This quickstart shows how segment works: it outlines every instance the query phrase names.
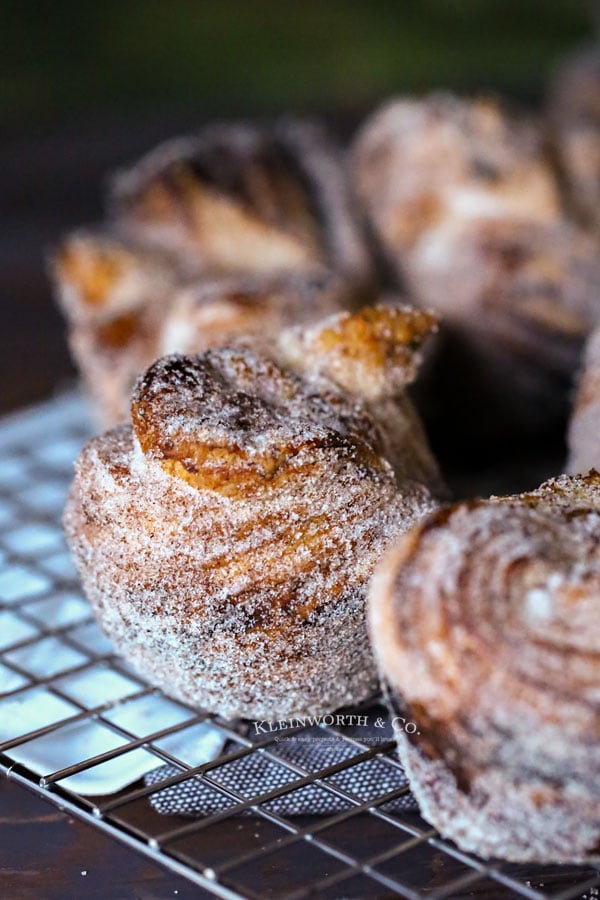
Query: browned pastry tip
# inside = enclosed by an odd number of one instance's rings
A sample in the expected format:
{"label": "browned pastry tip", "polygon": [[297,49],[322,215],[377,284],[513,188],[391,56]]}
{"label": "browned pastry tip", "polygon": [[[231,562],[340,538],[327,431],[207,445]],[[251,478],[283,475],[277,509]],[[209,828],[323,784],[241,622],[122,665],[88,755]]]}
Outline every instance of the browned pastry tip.
{"label": "browned pastry tip", "polygon": [[598,862],[600,841],[600,561],[600,474],[592,472],[585,476],[561,476],[526,494],[444,507],[403,537],[377,570],[370,589],[370,628],[377,660],[404,719],[416,723],[412,735],[397,718],[399,751],[424,817],[467,851],[519,861]]}
{"label": "browned pastry tip", "polygon": [[600,469],[600,327],[593,332],[588,341],[576,393],[569,426],[568,441],[569,454],[567,464],[567,470],[572,473],[585,472],[592,468]]}
{"label": "browned pastry tip", "polygon": [[129,255],[121,248],[93,242],[81,236],[74,236],[63,243],[56,256],[54,263],[57,278],[66,288],[70,288],[80,303],[81,307],[94,309],[105,306],[111,290],[127,269],[131,262]]}
{"label": "browned pastry tip", "polygon": [[293,328],[281,333],[279,339],[279,351],[283,359],[297,370],[324,374],[340,387],[352,394],[368,400],[376,400],[384,396],[394,396],[415,379],[421,360],[420,350],[426,339],[437,329],[437,319],[433,314],[410,306],[375,305],[363,307],[355,312],[342,311],[310,327]]}
{"label": "browned pastry tip", "polygon": [[430,450],[421,422],[405,389],[414,379],[423,360],[422,347],[428,336],[436,330],[436,319],[432,314],[406,305],[393,305],[391,299],[388,304],[361,308],[355,312],[343,311],[310,325],[282,330],[274,344],[273,351],[279,361],[308,377],[334,384],[348,395],[357,399],[377,424],[385,457],[390,461],[400,483],[411,478],[427,484],[437,496],[445,495],[445,487],[436,461]]}
{"label": "browned pastry tip", "polygon": [[420,419],[405,389],[414,380],[423,360],[422,348],[425,341],[437,329],[437,320],[432,314],[406,305],[395,304],[390,299],[387,304],[360,308],[356,312],[342,311],[308,326],[294,327],[281,331],[273,345],[272,352],[280,362],[307,377],[334,384],[349,396],[357,399],[377,424],[384,456],[392,465],[399,483],[412,479],[427,484],[436,496],[445,496],[446,490],[437,462],[429,448],[428,441]]}
{"label": "browned pastry tip", "polygon": [[167,143],[115,178],[110,205],[116,222],[129,233],[173,250],[188,269],[266,272],[324,265],[361,282],[369,278],[370,263],[351,193],[338,152],[322,129],[309,122],[291,121],[268,127],[229,124],[209,126],[197,136]]}
{"label": "browned pastry tip", "polygon": [[59,302],[70,320],[77,322],[82,320],[107,321],[152,302],[154,298],[167,292],[178,282],[177,272],[173,270],[172,261],[158,252],[145,249],[107,233],[88,231],[77,231],[65,238],[55,252],[50,262],[50,269]]}
{"label": "browned pastry tip", "polygon": [[377,684],[366,630],[364,605],[367,582],[379,557],[391,540],[435,506],[427,489],[413,479],[400,482],[383,454],[379,425],[358,402],[329,385],[300,377],[249,347],[215,349],[197,356],[172,356],[156,361],[139,381],[132,403],[133,428],[119,428],[91,441],[80,455],[65,514],[65,529],[84,587],[98,620],[115,645],[144,675],[171,695],[228,716],[277,717],[323,712],[367,698]]}

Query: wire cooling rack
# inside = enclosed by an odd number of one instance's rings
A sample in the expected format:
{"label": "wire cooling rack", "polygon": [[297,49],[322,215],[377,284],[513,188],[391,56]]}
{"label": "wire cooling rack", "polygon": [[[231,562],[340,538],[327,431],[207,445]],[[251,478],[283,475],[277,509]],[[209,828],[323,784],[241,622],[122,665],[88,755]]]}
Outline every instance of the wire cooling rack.
{"label": "wire cooling rack", "polygon": [[[368,744],[340,725],[320,725],[317,739],[342,741],[345,749],[337,763],[312,770],[281,754],[278,733],[253,735],[243,723],[228,722],[169,701],[117,658],[94,624],[79,588],[62,537],[60,517],[74,459],[88,432],[84,407],[77,395],[69,395],[0,422],[0,770],[11,778],[215,894],[227,898],[301,898],[466,897],[593,898],[599,894],[600,874],[590,867],[531,866],[481,861],[441,839],[415,811],[397,802],[407,790],[391,739]],[[192,779],[219,799],[215,811],[201,817],[160,814],[153,799]],[[307,790],[322,792],[328,814],[292,815],[282,812],[278,799]],[[260,760],[278,774],[261,785],[222,777],[231,766]],[[357,767],[387,766],[383,789],[361,789]],[[216,757],[198,756],[195,747],[205,748],[206,729],[218,739]],[[167,764],[169,774],[154,784],[142,776]],[[398,787],[390,789],[390,773],[397,776]]]}

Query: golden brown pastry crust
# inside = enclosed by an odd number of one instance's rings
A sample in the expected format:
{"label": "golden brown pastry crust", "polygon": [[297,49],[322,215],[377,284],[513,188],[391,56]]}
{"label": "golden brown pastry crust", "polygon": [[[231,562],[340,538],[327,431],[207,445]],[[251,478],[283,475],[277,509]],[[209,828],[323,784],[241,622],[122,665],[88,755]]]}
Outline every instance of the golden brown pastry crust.
{"label": "golden brown pastry crust", "polygon": [[270,352],[281,362],[296,371],[331,382],[344,392],[359,399],[362,405],[378,425],[384,456],[391,462],[399,482],[412,479],[428,484],[437,495],[443,495],[445,490],[437,464],[430,450],[421,421],[405,388],[413,382],[423,361],[422,345],[437,329],[437,320],[431,313],[406,306],[390,304],[364,307],[354,312],[344,311],[309,326],[289,328],[280,332]]}
{"label": "golden brown pastry crust", "polygon": [[251,350],[242,349],[209,353],[201,357],[172,356],[163,358],[151,366],[139,381],[131,403],[133,431],[144,455],[158,461],[164,470],[200,490],[205,489],[230,497],[251,496],[269,493],[310,465],[309,459],[329,451],[348,461],[381,469],[377,428],[362,411],[322,384],[319,391],[311,393],[302,379],[265,357],[256,356]]}
{"label": "golden brown pastry crust", "polygon": [[424,816],[462,848],[488,857],[555,862],[598,862],[600,831],[600,752],[597,738],[600,728],[600,544],[600,474],[576,477],[561,476],[530,493],[445,507],[403,537],[378,570],[370,590],[370,629],[378,662],[407,719],[416,722],[417,733],[398,730],[399,750]]}
{"label": "golden brown pastry crust", "polygon": [[365,588],[377,560],[390,541],[435,506],[427,488],[410,479],[400,483],[382,452],[380,428],[358,400],[338,391],[332,383],[300,377],[250,348],[212,350],[196,357],[172,356],[156,361],[140,380],[132,402],[133,428],[121,427],[91,441],[80,456],[65,515],[65,529],[87,595],[101,624],[116,646],[146,677],[174,696],[228,716],[273,717],[320,713],[364,699],[375,689],[376,679],[364,621]]}

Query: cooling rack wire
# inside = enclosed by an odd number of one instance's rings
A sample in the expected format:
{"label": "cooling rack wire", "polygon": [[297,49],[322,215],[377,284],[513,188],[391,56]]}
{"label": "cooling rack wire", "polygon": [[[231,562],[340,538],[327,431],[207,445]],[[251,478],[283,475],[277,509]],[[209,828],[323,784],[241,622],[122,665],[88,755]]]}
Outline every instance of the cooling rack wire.
{"label": "cooling rack wire", "polygon": [[[519,865],[481,861],[440,838],[413,808],[402,809],[397,799],[407,792],[392,741],[363,742],[341,724],[293,730],[294,735],[341,742],[340,762],[313,770],[283,755],[279,732],[255,734],[243,723],[229,722],[168,700],[118,658],[93,621],[71,565],[61,531],[60,518],[74,460],[89,431],[84,405],[77,394],[69,394],[0,421],[0,772],[212,893],[223,898],[379,898],[399,896],[410,898],[593,898],[599,895],[600,873],[591,867]],[[156,809],[162,793],[193,779],[217,799],[205,816],[163,815]],[[305,791],[323,796],[325,815],[282,814],[280,798],[295,795],[300,802]],[[243,776],[258,760],[270,776],[264,784]],[[385,793],[374,788],[376,767],[386,766]],[[165,765],[168,776],[150,784],[142,776]],[[206,760],[207,732],[218,754]],[[398,788],[390,790],[390,774],[397,774]],[[360,766],[369,777],[357,778]]]}

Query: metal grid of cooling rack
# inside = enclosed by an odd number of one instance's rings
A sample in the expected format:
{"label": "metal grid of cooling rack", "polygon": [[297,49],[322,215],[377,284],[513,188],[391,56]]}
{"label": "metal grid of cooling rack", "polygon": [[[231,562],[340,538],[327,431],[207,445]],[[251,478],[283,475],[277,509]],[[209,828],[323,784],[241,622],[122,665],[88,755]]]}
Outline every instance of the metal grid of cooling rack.
{"label": "metal grid of cooling rack", "polygon": [[[344,731],[344,726],[319,726],[322,737],[342,741],[346,750],[339,762],[313,771],[279,754],[278,733],[253,736],[243,724],[228,722],[169,701],[138,677],[112,650],[95,626],[80,592],[62,539],[60,516],[74,458],[88,431],[84,409],[77,395],[70,395],[5,420],[0,425],[0,772],[214,893],[226,898],[294,898],[468,897],[591,898],[599,895],[600,873],[588,867],[530,866],[483,862],[441,839],[414,810],[401,808],[395,800],[407,791],[391,740],[369,744]],[[193,778],[219,796],[221,809],[200,818],[160,814],[151,803],[153,795]],[[289,815],[273,810],[273,800],[310,787],[336,799],[335,813],[316,815]],[[276,786],[266,785],[264,790],[219,778],[227,766],[260,756],[281,772]],[[207,723],[222,737],[224,749],[217,757],[199,762],[188,749],[183,753],[173,742]],[[396,769],[398,789],[363,793],[347,775],[376,762]],[[168,763],[170,775],[157,783],[147,784],[141,775]],[[135,713],[154,705],[150,719]],[[90,756],[88,747],[103,748]]]}

